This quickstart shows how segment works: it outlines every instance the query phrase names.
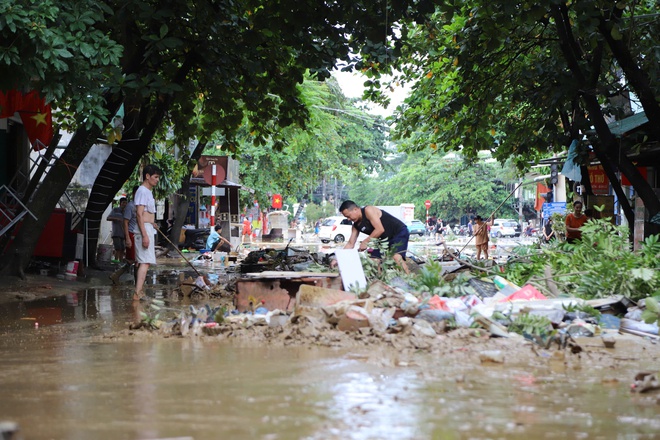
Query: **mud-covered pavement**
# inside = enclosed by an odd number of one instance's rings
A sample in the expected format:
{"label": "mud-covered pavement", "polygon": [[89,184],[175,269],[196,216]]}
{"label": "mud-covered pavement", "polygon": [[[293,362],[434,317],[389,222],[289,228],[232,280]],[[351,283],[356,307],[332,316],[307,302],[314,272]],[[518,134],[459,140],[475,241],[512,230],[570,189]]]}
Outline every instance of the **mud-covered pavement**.
{"label": "mud-covered pavement", "polygon": [[[403,439],[440,438],[657,438],[660,427],[658,394],[630,393],[630,385],[639,370],[657,371],[659,348],[652,340],[629,335],[618,335],[615,349],[606,349],[598,338],[578,338],[583,351],[574,355],[571,350],[543,349],[527,341],[491,337],[480,329],[457,329],[424,341],[425,347],[417,346],[413,337],[377,337],[367,332],[321,331],[302,322],[288,327],[254,326],[212,336],[165,337],[152,331],[127,329],[142,305],[132,303],[130,286],[110,287],[102,273],[91,276],[93,286],[51,280],[51,289],[44,287],[49,280],[32,280],[33,286],[13,286],[0,307],[0,355],[3,359],[0,380],[3,397],[0,403],[1,420],[17,422],[24,439],[95,438],[99,439],[216,438]],[[167,297],[171,285],[150,285],[152,295]],[[66,294],[58,298],[23,301],[15,297],[49,296],[47,292]]]}

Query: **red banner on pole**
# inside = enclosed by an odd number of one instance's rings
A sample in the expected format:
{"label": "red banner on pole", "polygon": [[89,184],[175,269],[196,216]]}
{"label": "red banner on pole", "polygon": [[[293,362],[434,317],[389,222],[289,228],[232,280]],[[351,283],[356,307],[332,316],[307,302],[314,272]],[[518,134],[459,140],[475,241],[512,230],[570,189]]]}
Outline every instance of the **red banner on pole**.
{"label": "red banner on pole", "polygon": [[594,195],[605,195],[609,194],[609,180],[602,166],[600,164],[595,166],[589,166],[588,168],[590,184]]}

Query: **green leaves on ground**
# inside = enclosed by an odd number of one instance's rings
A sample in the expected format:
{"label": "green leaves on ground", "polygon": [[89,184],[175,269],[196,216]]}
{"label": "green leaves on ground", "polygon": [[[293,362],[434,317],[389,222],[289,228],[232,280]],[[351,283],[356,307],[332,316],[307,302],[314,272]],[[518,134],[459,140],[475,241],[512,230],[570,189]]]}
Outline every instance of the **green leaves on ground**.
{"label": "green leaves on ground", "polygon": [[660,321],[660,305],[658,302],[660,297],[650,297],[645,299],[645,309],[642,313],[641,317],[644,322],[648,324],[655,322]]}
{"label": "green leaves on ground", "polygon": [[538,315],[532,315],[520,312],[508,327],[508,331],[524,335],[545,337],[553,331],[552,323],[547,317]]}
{"label": "green leaves on ground", "polygon": [[[536,253],[522,256],[515,262],[505,265],[504,277],[519,285],[531,282],[542,289],[548,281],[555,281],[560,292],[587,299],[604,297],[612,295],[624,295],[634,301],[656,295],[660,292],[660,243],[657,236],[650,236],[642,243],[639,251],[633,252],[628,237],[628,227],[611,225],[608,219],[594,219],[587,222],[582,229],[582,241],[573,244],[556,242],[542,248]],[[549,280],[546,275],[546,265],[553,277]]]}

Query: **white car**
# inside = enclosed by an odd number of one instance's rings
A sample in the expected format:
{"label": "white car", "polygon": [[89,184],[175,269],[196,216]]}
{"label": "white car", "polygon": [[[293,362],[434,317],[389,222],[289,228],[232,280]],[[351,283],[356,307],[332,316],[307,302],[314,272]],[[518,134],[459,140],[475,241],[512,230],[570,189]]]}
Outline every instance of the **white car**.
{"label": "white car", "polygon": [[351,235],[352,225],[351,221],[342,216],[335,216],[327,218],[323,221],[319,229],[319,238],[323,243],[327,243],[333,241],[337,243],[341,243],[349,239]]}
{"label": "white car", "polygon": [[490,235],[493,237],[515,237],[519,233],[516,231],[517,223],[507,219],[494,219],[493,224],[490,230]]}
{"label": "white car", "polygon": [[[327,218],[323,221],[319,229],[319,238],[324,244],[334,240],[335,243],[342,243],[350,239],[352,231],[352,222],[348,219],[342,216],[335,216]],[[362,240],[366,238],[367,234],[360,233],[356,245]]]}

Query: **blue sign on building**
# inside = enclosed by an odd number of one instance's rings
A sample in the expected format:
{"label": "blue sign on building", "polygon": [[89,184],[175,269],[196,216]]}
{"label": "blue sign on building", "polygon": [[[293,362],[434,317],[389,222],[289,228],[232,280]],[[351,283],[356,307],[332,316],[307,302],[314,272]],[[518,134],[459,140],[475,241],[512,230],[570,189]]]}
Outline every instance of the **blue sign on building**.
{"label": "blue sign on building", "polygon": [[189,203],[188,210],[186,216],[185,224],[191,224],[196,225],[197,217],[197,192],[198,186],[191,184],[189,188],[189,192],[188,197]]}
{"label": "blue sign on building", "polygon": [[558,213],[563,215],[567,213],[567,202],[553,202],[549,203],[545,202],[547,203],[543,203],[542,210],[544,220],[550,217],[555,213]]}

